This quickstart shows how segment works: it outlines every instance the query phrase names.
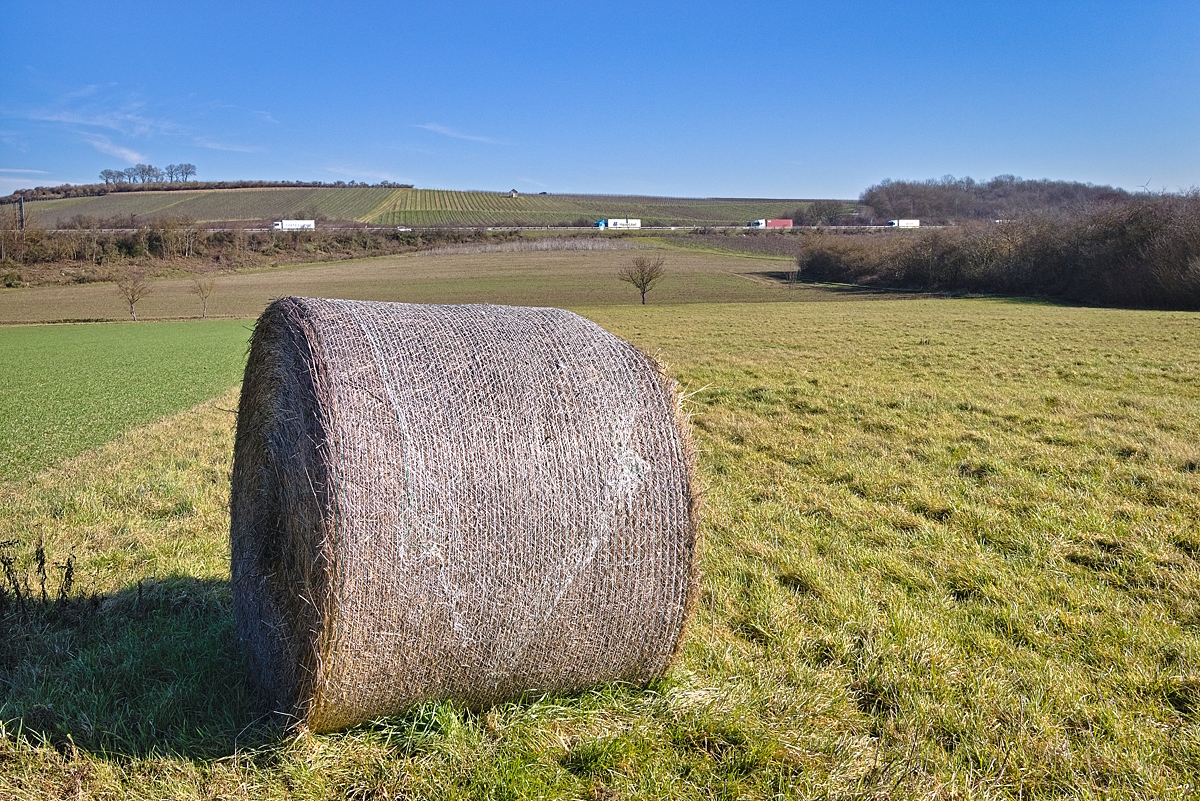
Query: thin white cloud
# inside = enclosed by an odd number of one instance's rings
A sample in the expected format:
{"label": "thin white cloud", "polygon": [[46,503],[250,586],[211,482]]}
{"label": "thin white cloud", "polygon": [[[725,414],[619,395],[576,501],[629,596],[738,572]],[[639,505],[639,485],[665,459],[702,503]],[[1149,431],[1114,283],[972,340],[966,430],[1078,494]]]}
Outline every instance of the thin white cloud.
{"label": "thin white cloud", "polygon": [[435,133],[448,137],[469,141],[491,144],[502,144],[499,141],[488,137],[480,136],[464,133],[452,128],[435,123],[427,123],[414,126]]}
{"label": "thin white cloud", "polygon": [[133,150],[115,144],[105,137],[97,135],[83,137],[84,139],[98,151],[121,159],[131,164],[135,164],[146,160],[145,156]]}
{"label": "thin white cloud", "polygon": [[233,110],[245,113],[255,117],[262,121],[274,124],[279,124],[279,121],[268,112],[264,110],[251,108],[241,105],[217,102],[210,103],[210,108],[215,109],[224,109]]}
{"label": "thin white cloud", "polygon": [[13,149],[23,153],[27,151],[28,147],[25,141],[19,138],[17,132],[9,131],[0,131],[0,143],[1,143]]}
{"label": "thin white cloud", "polygon": [[250,153],[263,152],[263,149],[259,147],[247,146],[217,142],[203,137],[195,137],[193,141],[198,145],[205,148],[213,150],[244,153]]}
{"label": "thin white cloud", "polygon": [[[67,93],[63,95],[63,99],[73,99],[82,97],[93,96],[103,87],[99,84],[89,84],[78,89]],[[115,85],[110,83],[108,86]]]}
{"label": "thin white cloud", "polygon": [[45,171],[32,169],[6,168],[0,168],[0,173],[11,174],[45,175],[49,173]]}
{"label": "thin white cloud", "polygon": [[[249,154],[265,152],[263,147],[230,142],[204,135],[194,127],[148,113],[153,108],[136,97],[118,97],[113,90],[116,84],[96,84],[86,86],[59,97],[51,104],[11,115],[24,119],[62,126],[102,153],[119,158],[131,164],[146,160],[146,156],[129,145],[131,141],[153,140],[157,137],[176,137],[188,140],[195,146],[210,150]],[[232,109],[263,122],[279,124],[268,111],[221,103],[211,103],[209,109]],[[0,131],[0,137],[6,137],[8,132]],[[5,144],[12,144],[4,138],[0,138]]]}
{"label": "thin white cloud", "polygon": [[161,133],[179,133],[179,126],[167,120],[156,120],[128,110],[95,112],[86,112],[66,110],[50,111],[42,110],[23,115],[30,120],[104,129],[130,136],[138,136]]}
{"label": "thin white cloud", "polygon": [[[240,153],[264,153],[263,147],[224,141],[204,135],[194,127],[148,113],[153,108],[135,97],[119,98],[112,89],[116,84],[98,84],[86,86],[58,98],[55,102],[34,110],[27,110],[11,115],[24,119],[62,126],[100,152],[120,159],[131,164],[146,161],[146,155],[129,145],[136,143],[148,148],[143,142],[161,137],[180,138],[204,149]],[[224,104],[214,104],[209,108],[230,108],[268,123],[278,123],[267,111]],[[7,140],[8,132],[0,131],[0,141],[10,144]]]}

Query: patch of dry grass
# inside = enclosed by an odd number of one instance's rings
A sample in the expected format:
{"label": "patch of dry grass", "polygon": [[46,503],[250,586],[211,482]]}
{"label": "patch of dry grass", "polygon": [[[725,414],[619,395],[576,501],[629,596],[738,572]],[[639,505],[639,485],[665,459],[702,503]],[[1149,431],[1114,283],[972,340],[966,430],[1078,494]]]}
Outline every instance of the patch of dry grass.
{"label": "patch of dry grass", "polygon": [[[209,317],[256,317],[271,300],[288,295],[431,303],[486,303],[570,307],[637,303],[639,295],[617,279],[617,271],[631,256],[624,250],[553,251],[494,253],[415,254],[219,275],[208,309]],[[841,296],[818,288],[787,289],[771,281],[751,280],[746,275],[762,270],[762,262],[742,257],[680,250],[666,255],[667,276],[648,300],[654,305],[720,301],[837,300]],[[129,320],[128,308],[112,284],[84,284],[0,290],[0,323],[93,319]],[[149,280],[149,294],[136,306],[139,319],[200,317],[202,305],[191,278]]]}

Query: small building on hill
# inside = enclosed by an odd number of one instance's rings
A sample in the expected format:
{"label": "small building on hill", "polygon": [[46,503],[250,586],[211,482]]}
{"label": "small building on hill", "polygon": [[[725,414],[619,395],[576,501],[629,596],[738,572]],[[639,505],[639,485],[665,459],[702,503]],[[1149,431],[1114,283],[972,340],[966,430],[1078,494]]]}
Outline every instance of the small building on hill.
{"label": "small building on hill", "polygon": [[519,196],[519,192],[515,189],[511,189],[507,195],[511,198],[515,198]]}

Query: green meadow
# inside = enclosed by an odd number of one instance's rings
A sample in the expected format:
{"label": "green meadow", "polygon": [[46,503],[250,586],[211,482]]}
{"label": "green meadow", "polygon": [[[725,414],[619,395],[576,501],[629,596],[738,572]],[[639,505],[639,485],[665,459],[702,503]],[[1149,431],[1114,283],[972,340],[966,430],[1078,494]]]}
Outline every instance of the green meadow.
{"label": "green meadow", "polygon": [[225,320],[190,323],[155,322],[135,326],[101,325],[24,326],[0,328],[0,386],[5,387],[0,405],[0,482],[22,478],[63,459],[103,444],[130,427],[149,423],[202,402],[240,381],[251,322]]}
{"label": "green meadow", "polygon": [[[318,736],[275,727],[249,688],[234,637],[228,585],[228,487],[237,387],[249,320],[0,328],[5,392],[0,538],[10,570],[32,595],[22,608],[9,591],[0,618],[0,797],[9,798],[946,798],[1191,798],[1200,793],[1200,335],[1194,314],[1075,308],[993,299],[864,299],[830,288],[790,290],[755,279],[751,260],[705,261],[689,276],[698,294],[742,287],[737,303],[692,296],[684,279],[642,308],[609,276],[613,253],[574,256],[530,274],[501,254],[430,258],[429,273],[393,284],[372,263],[337,265],[351,283],[341,292],[329,273],[309,285],[353,295],[355,275],[368,275],[387,299],[476,300],[494,280],[508,302],[553,295],[663,361],[686,393],[703,491],[701,595],[678,662],[651,687],[605,686],[580,695],[533,698],[475,713],[438,701],[342,734]],[[40,601],[37,543],[44,547],[49,604]],[[68,600],[54,602],[71,561]]]}

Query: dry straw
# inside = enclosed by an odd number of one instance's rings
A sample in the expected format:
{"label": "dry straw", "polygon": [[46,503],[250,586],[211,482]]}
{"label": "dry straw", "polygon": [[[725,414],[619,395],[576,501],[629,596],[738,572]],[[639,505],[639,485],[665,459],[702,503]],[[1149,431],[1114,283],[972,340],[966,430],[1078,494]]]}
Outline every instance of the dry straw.
{"label": "dry straw", "polygon": [[663,673],[678,647],[695,593],[698,553],[690,452],[674,386],[652,359],[589,321],[563,310],[479,305],[431,306],[284,297],[268,306],[254,329],[239,408],[231,503],[232,577],[236,623],[254,674],[274,704],[316,731],[334,730],[399,711],[425,699],[453,699],[475,708],[532,693],[572,691],[604,681],[646,682]]}

